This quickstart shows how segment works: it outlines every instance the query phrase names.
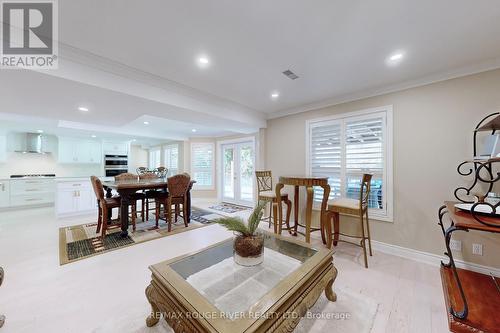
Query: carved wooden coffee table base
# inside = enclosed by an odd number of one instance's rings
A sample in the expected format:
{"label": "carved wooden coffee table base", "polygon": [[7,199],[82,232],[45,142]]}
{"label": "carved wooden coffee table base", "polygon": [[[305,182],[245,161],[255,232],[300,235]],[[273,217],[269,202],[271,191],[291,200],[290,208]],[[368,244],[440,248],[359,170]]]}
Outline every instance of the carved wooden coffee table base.
{"label": "carved wooden coffee table base", "polygon": [[157,279],[153,274],[153,280],[146,290],[146,296],[152,307],[152,314],[145,320],[148,327],[154,326],[163,317],[175,332],[229,332],[233,333],[244,332],[292,332],[306,312],[314,305],[323,292],[330,301],[335,302],[337,297],[332,287],[337,275],[337,270],[333,265],[331,256],[315,268],[308,278],[298,281],[296,287],[287,293],[284,301],[271,307],[263,316],[266,320],[257,321],[248,329],[235,330],[233,326],[232,330],[217,330],[204,319],[197,316],[197,311],[187,300],[189,295],[181,295],[165,280]]}

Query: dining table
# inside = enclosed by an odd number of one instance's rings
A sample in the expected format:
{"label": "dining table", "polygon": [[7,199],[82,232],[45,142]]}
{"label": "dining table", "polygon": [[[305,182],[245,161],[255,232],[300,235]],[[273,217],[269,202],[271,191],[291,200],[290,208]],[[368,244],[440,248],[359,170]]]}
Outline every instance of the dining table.
{"label": "dining table", "polygon": [[[139,179],[113,181],[104,181],[103,186],[106,191],[106,198],[112,198],[114,189],[118,193],[121,199],[120,211],[121,237],[128,237],[129,216],[128,212],[129,206],[132,202],[132,195],[138,191],[155,190],[160,190],[167,191],[167,178],[147,179]],[[187,193],[187,220],[190,221],[191,211],[191,190],[195,182],[197,181],[191,180]]]}
{"label": "dining table", "polygon": [[[280,176],[277,184],[276,185],[276,197],[280,199],[282,188],[286,185],[294,186],[294,200],[293,204],[294,208],[294,225],[290,227],[293,231],[292,235],[296,236],[299,233],[298,228],[299,225],[306,229],[304,234],[306,243],[310,243],[311,232],[316,231],[321,231],[322,242],[326,244],[326,239],[323,228],[325,212],[326,212],[330,190],[330,186],[328,183],[328,177],[300,176]],[[314,187],[321,187],[323,190],[320,212],[320,228],[312,228],[312,214],[314,199]],[[305,224],[299,223],[299,187],[305,187],[307,195],[306,199]],[[281,200],[278,200],[278,221],[282,221],[282,204]],[[278,233],[281,234],[282,230],[282,226],[279,222],[279,229]]]}

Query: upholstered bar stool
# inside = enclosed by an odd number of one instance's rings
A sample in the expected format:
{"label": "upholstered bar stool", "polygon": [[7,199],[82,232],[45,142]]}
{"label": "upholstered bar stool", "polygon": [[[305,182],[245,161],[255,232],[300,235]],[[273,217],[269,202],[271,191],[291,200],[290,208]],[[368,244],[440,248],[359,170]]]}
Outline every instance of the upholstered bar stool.
{"label": "upholstered bar stool", "polygon": [[278,223],[285,224],[290,234],[291,230],[289,224],[291,212],[291,202],[288,198],[288,194],[282,194],[280,200],[287,205],[287,212],[285,222],[278,220],[279,215],[277,210],[278,208],[277,202],[278,202],[275,190],[273,189],[272,182],[272,171],[256,171],[257,184],[258,192],[258,201],[265,201],[270,203],[269,216],[263,218],[268,219],[270,229],[271,225],[271,221],[274,216],[274,232],[278,234]]}
{"label": "upholstered bar stool", "polygon": [[[368,261],[367,256],[366,241],[368,241],[369,251],[370,256],[372,256],[371,240],[368,215],[368,204],[370,192],[370,183],[372,178],[372,174],[364,174],[362,178],[359,199],[355,199],[341,198],[329,201],[324,223],[324,232],[326,233],[327,247],[331,249],[332,243],[332,221],[333,223],[333,245],[336,246],[338,241],[343,241],[362,247],[364,255],[365,268],[368,268]],[[361,235],[354,235],[344,234],[339,231],[339,224],[340,214],[344,214],[358,217],[361,229]],[[339,234],[351,238],[360,238],[360,244],[343,240],[339,240]]]}

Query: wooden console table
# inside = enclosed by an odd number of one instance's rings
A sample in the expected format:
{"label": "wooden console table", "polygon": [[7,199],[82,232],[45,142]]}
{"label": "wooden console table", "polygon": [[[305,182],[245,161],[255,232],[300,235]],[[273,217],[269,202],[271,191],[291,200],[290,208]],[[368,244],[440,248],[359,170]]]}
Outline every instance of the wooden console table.
{"label": "wooden console table", "polygon": [[[276,186],[276,194],[277,198],[281,198],[281,189],[286,185],[294,186],[294,226],[290,229],[293,229],[293,235],[297,235],[298,231],[297,230],[299,225],[305,228],[305,241],[310,244],[310,235],[312,231],[321,231],[322,240],[326,245],[326,239],[323,230],[323,221],[328,201],[330,190],[327,177],[323,177],[281,176],[277,185]],[[313,186],[318,186],[323,188],[323,196],[320,214],[321,214],[320,220],[321,228],[311,228],[313,200],[313,192],[314,194]],[[305,226],[299,223],[299,186],[305,186],[307,192]],[[278,221],[282,221],[282,202],[278,199],[278,215],[279,213]],[[280,235],[282,231],[282,227],[280,223],[278,232]]]}
{"label": "wooden console table", "polygon": [[[482,216],[480,221],[476,220],[470,212],[463,211],[455,207],[456,202],[446,202],[439,210],[439,222],[445,239],[446,251],[445,255],[450,259],[448,263],[441,263],[441,276],[446,304],[449,311],[448,319],[450,330],[457,333],[468,332],[479,332],[500,333],[500,320],[498,313],[500,306],[500,279],[487,275],[456,268],[450,245],[451,236],[456,231],[466,231],[473,230],[487,232],[500,233],[500,219],[495,217]],[[451,225],[446,229],[442,220],[446,214],[451,218]]]}

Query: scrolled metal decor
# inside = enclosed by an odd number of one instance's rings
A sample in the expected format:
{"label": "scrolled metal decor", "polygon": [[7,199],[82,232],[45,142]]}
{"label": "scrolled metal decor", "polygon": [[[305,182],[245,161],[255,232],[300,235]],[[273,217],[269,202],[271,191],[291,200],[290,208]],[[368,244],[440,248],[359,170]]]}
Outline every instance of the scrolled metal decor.
{"label": "scrolled metal decor", "polygon": [[[500,205],[500,200],[498,203],[494,205],[488,202],[478,202],[473,204],[471,208],[471,213],[474,219],[480,223],[489,227],[491,227],[500,230],[500,225],[498,224],[493,224],[488,222],[481,218],[481,217],[488,216],[495,216],[500,217],[499,215],[495,214],[496,210]],[[481,206],[485,207],[484,206],[488,207],[491,211],[491,213],[487,213],[479,211],[476,210],[476,207],[480,207]]]}
{"label": "scrolled metal decor", "polygon": [[[495,183],[500,180],[500,172],[494,173],[494,165],[500,162],[500,157],[484,158],[465,161],[459,164],[457,168],[458,174],[465,177],[474,175],[470,186],[463,186],[457,187],[454,191],[454,195],[459,202],[471,204],[470,209],[471,216],[479,223],[489,228],[484,231],[495,233],[500,233],[500,223],[492,223],[492,218],[500,220],[500,214],[496,214],[496,209],[500,206],[500,202],[496,203],[492,203],[484,200],[492,190]],[[453,254],[450,247],[450,243],[452,234],[457,231],[469,231],[468,226],[457,226],[451,218],[449,226],[445,227],[443,219],[445,215],[450,214],[446,205],[439,207],[438,216],[438,222],[444,237],[446,249],[445,255],[448,259],[448,262],[441,261],[442,267],[451,269],[452,275],[458,288],[460,297],[463,303],[462,309],[458,311],[451,305],[448,312],[456,318],[462,319],[466,319],[468,315],[469,309],[466,296],[455,265]],[[473,155],[475,159],[477,155],[477,133],[481,131],[491,131],[491,135],[495,134],[499,124],[498,120],[494,121],[482,126],[488,121],[500,115],[500,111],[484,117],[477,125],[473,133]]]}

